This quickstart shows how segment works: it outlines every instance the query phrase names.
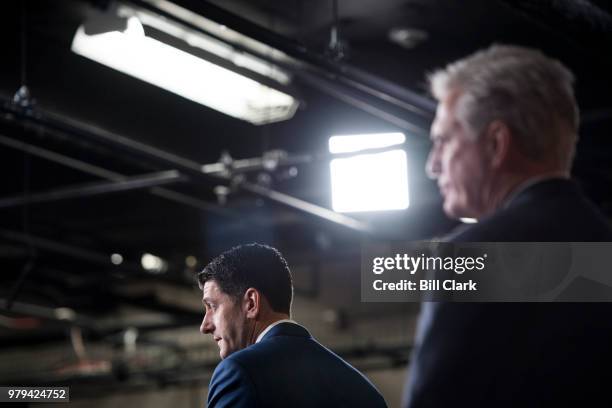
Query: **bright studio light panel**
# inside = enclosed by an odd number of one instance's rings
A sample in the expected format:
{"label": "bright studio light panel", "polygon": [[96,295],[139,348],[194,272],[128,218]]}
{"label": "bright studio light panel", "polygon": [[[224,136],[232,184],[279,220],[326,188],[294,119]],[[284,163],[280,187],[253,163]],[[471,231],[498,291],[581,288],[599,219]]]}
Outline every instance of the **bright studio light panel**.
{"label": "bright studio light panel", "polygon": [[402,149],[393,149],[392,146],[405,143],[405,136],[401,133],[380,133],[378,134],[343,135],[332,136],[329,140],[329,150],[331,154],[344,153],[356,153],[362,150],[390,147],[388,151],[373,153],[358,154],[354,156],[332,159],[330,163],[332,194],[332,208],[338,212],[358,212],[408,209],[409,201],[407,163],[406,152]]}

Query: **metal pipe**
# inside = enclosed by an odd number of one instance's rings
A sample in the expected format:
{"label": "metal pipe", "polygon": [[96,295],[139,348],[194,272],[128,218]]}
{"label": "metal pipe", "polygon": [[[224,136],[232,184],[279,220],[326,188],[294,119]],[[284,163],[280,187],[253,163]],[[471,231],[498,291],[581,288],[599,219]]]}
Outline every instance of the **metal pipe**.
{"label": "metal pipe", "polygon": [[421,136],[425,136],[428,134],[427,127],[429,126],[424,123],[416,125],[404,117],[408,115],[397,115],[366,101],[361,97],[352,89],[343,89],[337,85],[336,81],[303,71],[295,74],[307,83],[320,91],[324,92],[333,97],[372,115],[396,126],[402,129]]}
{"label": "metal pipe", "polygon": [[39,237],[33,235],[11,230],[4,229],[0,229],[0,237],[4,239],[28,244],[34,247],[84,260],[95,263],[124,270],[136,271],[142,273],[142,269],[136,265],[132,265],[124,263],[119,266],[112,265],[110,255],[92,250],[78,247],[73,245],[62,243],[55,240]]}
{"label": "metal pipe", "polygon": [[131,177],[118,181],[89,183],[59,188],[54,190],[43,192],[3,198],[0,198],[0,209],[23,205],[27,205],[38,203],[50,202],[68,199],[112,193],[144,188],[182,181],[187,179],[176,170],[166,171]]}
{"label": "metal pipe", "polygon": [[248,182],[242,182],[239,186],[246,191],[265,197],[269,199],[321,218],[357,231],[365,233],[372,232],[368,224],[328,209],[280,192],[276,191]]}
{"label": "metal pipe", "polygon": [[[39,147],[19,141],[0,135],[0,144],[14,148],[56,163],[108,180],[119,181],[125,180],[126,176],[61,154]],[[199,210],[211,212],[224,217],[235,217],[238,215],[230,210],[221,208],[215,205],[191,196],[161,187],[154,187],[149,190],[149,193],[163,198],[199,209]]]}
{"label": "metal pipe", "polygon": [[[93,126],[79,122],[61,115],[38,109],[35,115],[25,113],[5,102],[3,109],[11,113],[12,118],[33,123],[71,134],[76,134],[84,138],[119,148],[129,154],[145,158],[156,162],[166,167],[174,167],[178,170],[206,182],[218,183],[231,181],[228,176],[215,173],[203,173],[201,164],[191,160],[162,150],[157,148]],[[370,232],[369,228],[363,223],[346,216],[338,214],[328,209],[287,195],[268,188],[248,183],[239,183],[238,187],[255,194],[306,213],[317,216],[359,232]]]}

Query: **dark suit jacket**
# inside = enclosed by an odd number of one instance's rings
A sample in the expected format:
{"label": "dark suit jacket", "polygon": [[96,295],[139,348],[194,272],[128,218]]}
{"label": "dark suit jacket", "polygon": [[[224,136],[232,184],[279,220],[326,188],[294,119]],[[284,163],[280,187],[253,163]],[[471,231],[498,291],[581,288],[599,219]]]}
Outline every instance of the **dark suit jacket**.
{"label": "dark suit jacket", "polygon": [[[578,406],[612,406],[612,392],[609,385],[612,369],[612,309],[609,303],[444,303],[425,302],[422,308],[404,401],[406,407],[482,406],[507,407]],[[576,185],[568,180],[554,179],[533,185],[522,192],[503,209],[473,226],[464,227],[450,235],[450,242],[523,242],[564,241],[579,242],[612,241],[612,230],[603,216],[584,197]]]}
{"label": "dark suit jacket", "polygon": [[335,354],[318,343],[302,326],[291,323],[280,323],[272,328],[261,341],[229,356],[218,365],[211,380],[208,397],[208,407],[213,408],[230,407],[234,408],[251,407],[263,407],[267,408],[280,407],[368,407],[377,408],[387,407],[384,399],[374,386],[359,372]]}

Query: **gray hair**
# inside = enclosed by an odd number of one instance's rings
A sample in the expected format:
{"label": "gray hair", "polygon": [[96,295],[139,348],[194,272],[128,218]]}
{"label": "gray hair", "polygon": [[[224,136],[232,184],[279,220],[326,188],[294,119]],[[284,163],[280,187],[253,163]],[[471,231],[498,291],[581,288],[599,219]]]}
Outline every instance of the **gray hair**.
{"label": "gray hair", "polygon": [[438,101],[453,92],[460,92],[457,102],[457,117],[473,136],[477,138],[492,121],[499,120],[505,123],[514,135],[523,154],[535,160],[551,160],[563,170],[570,170],[578,136],[579,114],[573,90],[574,75],[559,61],[548,57],[536,50],[517,46],[493,45],[432,73],[429,77],[431,92]]}

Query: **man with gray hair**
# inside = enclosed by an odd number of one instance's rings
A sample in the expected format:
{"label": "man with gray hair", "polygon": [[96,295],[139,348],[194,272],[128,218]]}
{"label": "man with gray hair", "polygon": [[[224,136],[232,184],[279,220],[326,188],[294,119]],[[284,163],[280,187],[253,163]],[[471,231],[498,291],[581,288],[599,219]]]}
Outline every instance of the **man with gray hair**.
{"label": "man with gray hair", "polygon": [[521,183],[548,178],[568,178],[576,144],[579,119],[572,88],[573,76],[562,64],[534,50],[512,46],[492,46],[431,75],[430,80],[433,95],[440,102],[431,133],[433,144],[427,166],[428,175],[437,179],[444,201],[444,210],[450,217],[470,217],[480,219],[497,211]]}
{"label": "man with gray hair", "polygon": [[[431,91],[439,103],[431,130],[432,147],[426,169],[429,176],[437,180],[446,214],[453,218],[476,218],[478,223],[459,228],[446,238],[451,242],[577,242],[612,241],[612,231],[605,218],[584,196],[569,176],[578,136],[579,114],[573,91],[573,75],[565,66],[536,50],[515,46],[493,45],[430,75]],[[596,398],[605,398],[609,407],[612,398],[598,370],[610,368],[612,361],[612,312],[607,304],[556,303],[552,304],[497,304],[425,302],[421,312],[404,401],[405,407],[472,406],[554,406],[581,405]]]}

